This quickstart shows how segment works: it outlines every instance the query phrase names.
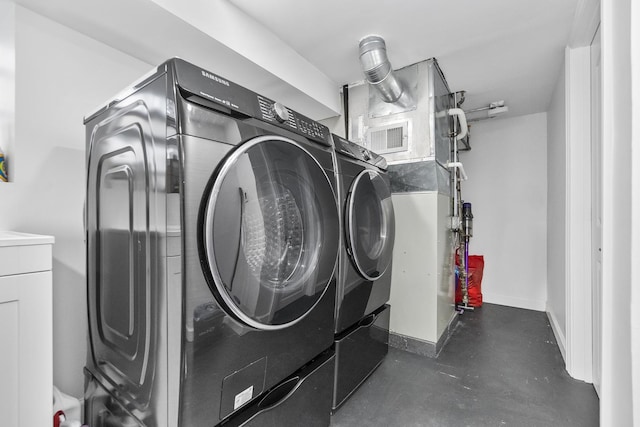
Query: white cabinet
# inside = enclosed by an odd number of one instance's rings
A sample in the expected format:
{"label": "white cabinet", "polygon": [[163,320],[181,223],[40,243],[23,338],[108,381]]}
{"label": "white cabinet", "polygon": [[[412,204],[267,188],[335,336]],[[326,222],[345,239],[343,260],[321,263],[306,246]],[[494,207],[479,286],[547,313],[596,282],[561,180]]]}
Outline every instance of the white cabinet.
{"label": "white cabinet", "polygon": [[0,231],[0,424],[4,426],[28,427],[52,425],[52,253],[53,237],[13,232]]}

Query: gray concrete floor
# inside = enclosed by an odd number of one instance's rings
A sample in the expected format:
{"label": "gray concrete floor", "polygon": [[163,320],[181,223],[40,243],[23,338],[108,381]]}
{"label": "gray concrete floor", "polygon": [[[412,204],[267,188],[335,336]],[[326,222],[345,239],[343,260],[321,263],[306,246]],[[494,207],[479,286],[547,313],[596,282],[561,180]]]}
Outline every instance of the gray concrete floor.
{"label": "gray concrete floor", "polygon": [[578,426],[583,427],[598,426],[599,401],[592,385],[572,379],[567,373],[547,317],[546,313],[487,304],[480,308],[462,315],[455,331],[436,360],[391,348],[385,360],[360,388],[332,417],[331,427],[362,426],[520,426]]}

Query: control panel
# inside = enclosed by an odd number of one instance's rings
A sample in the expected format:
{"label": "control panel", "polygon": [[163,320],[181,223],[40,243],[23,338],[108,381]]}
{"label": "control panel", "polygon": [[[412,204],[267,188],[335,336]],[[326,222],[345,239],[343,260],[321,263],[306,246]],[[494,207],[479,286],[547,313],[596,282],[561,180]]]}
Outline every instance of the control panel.
{"label": "control panel", "polygon": [[289,128],[312,138],[316,139],[327,140],[329,133],[328,128],[316,122],[301,115],[279,103],[259,95],[257,96],[262,119],[269,122],[274,122],[282,124],[284,128]]}
{"label": "control panel", "polygon": [[371,151],[364,147],[340,137],[334,134],[333,137],[334,144],[337,152],[359,160],[362,160],[369,163],[384,169],[386,168],[386,162],[383,157]]}
{"label": "control panel", "polygon": [[247,116],[256,118],[315,140],[327,145],[331,145],[331,139],[329,129],[325,126],[294,111],[282,104],[260,95],[217,75],[202,69],[180,59],[173,59],[175,66],[177,80],[180,87],[190,93],[220,106],[228,111],[235,111]]}

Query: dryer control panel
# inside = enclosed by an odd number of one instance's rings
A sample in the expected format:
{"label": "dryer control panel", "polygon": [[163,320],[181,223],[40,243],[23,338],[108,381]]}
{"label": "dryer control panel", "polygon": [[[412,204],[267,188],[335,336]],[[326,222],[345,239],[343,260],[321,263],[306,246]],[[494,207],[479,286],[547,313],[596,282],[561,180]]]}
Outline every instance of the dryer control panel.
{"label": "dryer control panel", "polygon": [[333,134],[333,140],[336,152],[368,163],[383,169],[387,168],[386,160],[378,154],[364,147],[343,138],[337,135]]}
{"label": "dryer control panel", "polygon": [[169,61],[174,63],[177,84],[182,90],[199,97],[220,107],[223,111],[234,112],[261,120],[299,134],[328,146],[332,145],[331,135],[327,127],[281,104],[234,83],[222,77],[180,59],[175,58]]}

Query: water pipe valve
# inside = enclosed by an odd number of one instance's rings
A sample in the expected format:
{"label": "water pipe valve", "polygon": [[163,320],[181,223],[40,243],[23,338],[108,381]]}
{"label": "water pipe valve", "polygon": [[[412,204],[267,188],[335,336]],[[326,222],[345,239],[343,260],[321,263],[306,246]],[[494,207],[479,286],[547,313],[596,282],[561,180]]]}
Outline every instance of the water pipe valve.
{"label": "water pipe valve", "polygon": [[452,216],[451,219],[451,228],[450,226],[451,231],[455,232],[459,232],[461,227],[461,221],[459,216]]}

